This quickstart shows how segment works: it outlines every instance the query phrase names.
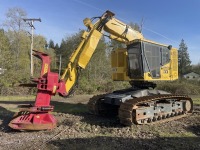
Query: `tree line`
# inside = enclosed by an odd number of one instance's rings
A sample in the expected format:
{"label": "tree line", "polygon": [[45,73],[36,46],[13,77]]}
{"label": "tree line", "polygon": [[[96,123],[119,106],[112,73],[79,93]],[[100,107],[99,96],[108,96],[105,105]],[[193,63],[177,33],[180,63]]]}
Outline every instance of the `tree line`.
{"label": "tree line", "polygon": [[[13,87],[22,83],[30,83],[30,48],[31,38],[28,32],[29,29],[26,24],[23,20],[23,18],[27,18],[27,12],[20,8],[15,7],[8,10],[6,14],[6,19],[3,23],[3,26],[0,30],[0,68],[5,72],[0,74],[0,89],[8,87]],[[82,71],[78,89],[80,93],[86,92],[91,93],[98,91],[103,91],[107,92],[119,87],[128,85],[125,83],[113,83],[111,80],[111,71],[110,56],[110,52],[112,48],[116,48],[123,47],[123,45],[114,41],[106,41],[103,37],[99,43],[95,52],[91,60],[86,69]],[[82,30],[79,30],[78,32],[67,37],[63,38],[60,44],[56,43],[56,45],[53,40],[47,41],[45,36],[39,35],[34,35],[34,49],[47,53],[51,56],[52,64],[51,62],[51,67],[53,71],[58,73],[59,63],[60,58],[62,58],[62,71],[67,67],[68,59],[73,51],[79,43],[81,39]],[[184,40],[182,40],[179,47],[179,74],[182,75],[191,71],[195,71],[196,73],[200,73],[200,64],[193,66],[191,65],[191,61],[189,57],[188,48]],[[34,58],[34,70],[36,78],[40,70],[40,61]],[[130,25],[139,31],[142,31],[137,24],[130,23]],[[113,46],[111,49],[111,45]]]}

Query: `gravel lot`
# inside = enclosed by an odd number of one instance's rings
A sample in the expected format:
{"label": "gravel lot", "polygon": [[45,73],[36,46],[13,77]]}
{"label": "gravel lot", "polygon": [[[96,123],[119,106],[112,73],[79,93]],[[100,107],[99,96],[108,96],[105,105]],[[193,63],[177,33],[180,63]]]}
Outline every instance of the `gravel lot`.
{"label": "gravel lot", "polygon": [[77,96],[67,99],[55,97],[53,98],[52,103],[55,107],[54,115],[58,121],[57,128],[49,131],[43,131],[21,132],[12,130],[7,126],[13,115],[17,105],[27,103],[33,103],[33,101],[0,101],[0,150],[23,150],[27,149],[34,150],[46,150],[79,149],[83,150],[88,149],[88,150],[95,149],[99,150],[122,149],[173,149],[200,149],[200,105],[195,105],[193,114],[173,121],[149,125],[133,125],[130,127],[125,127],[120,124],[118,118],[105,118],[91,115],[87,111],[87,107],[86,105],[91,95],[80,95],[82,96]]}

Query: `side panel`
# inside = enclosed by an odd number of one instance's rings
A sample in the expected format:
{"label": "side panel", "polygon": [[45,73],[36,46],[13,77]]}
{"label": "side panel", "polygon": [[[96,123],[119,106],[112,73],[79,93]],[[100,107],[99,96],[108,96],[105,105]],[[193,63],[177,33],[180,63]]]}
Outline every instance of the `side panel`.
{"label": "side panel", "polygon": [[125,49],[118,49],[113,51],[112,51],[111,55],[111,59],[112,73],[112,79],[115,81],[121,81],[130,80],[128,76],[127,61],[127,50]]}
{"label": "side panel", "polygon": [[170,53],[171,57],[171,66],[170,64],[171,70],[171,79],[174,80],[178,79],[178,53],[177,49],[174,49],[174,47],[171,51],[171,55]]}

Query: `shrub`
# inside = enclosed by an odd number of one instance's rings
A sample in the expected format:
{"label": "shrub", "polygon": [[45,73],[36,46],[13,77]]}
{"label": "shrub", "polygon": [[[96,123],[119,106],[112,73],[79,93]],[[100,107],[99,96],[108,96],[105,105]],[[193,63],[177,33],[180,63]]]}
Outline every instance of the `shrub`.
{"label": "shrub", "polygon": [[198,82],[191,81],[185,80],[181,79],[183,80],[179,80],[171,82],[165,82],[159,83],[157,84],[157,88],[155,89],[158,89],[173,93],[174,94],[180,94],[191,95],[195,95],[200,93],[200,83]]}

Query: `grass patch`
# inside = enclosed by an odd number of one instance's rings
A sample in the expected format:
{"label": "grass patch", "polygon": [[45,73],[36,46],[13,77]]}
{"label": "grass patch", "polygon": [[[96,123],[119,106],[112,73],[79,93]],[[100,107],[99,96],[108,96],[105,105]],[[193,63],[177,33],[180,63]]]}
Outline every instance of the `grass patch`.
{"label": "grass patch", "polygon": [[192,99],[194,104],[200,105],[200,96],[196,97],[198,96],[191,96]]}
{"label": "grass patch", "polygon": [[15,107],[16,108],[10,107],[6,107],[7,111],[13,112],[16,113],[14,112],[19,112],[19,108]]}
{"label": "grass patch", "polygon": [[35,98],[35,96],[0,96],[0,101],[21,101],[34,100]]}
{"label": "grass patch", "polygon": [[185,138],[194,137],[198,137],[196,135],[190,132],[185,132],[175,133],[163,132],[163,131],[159,133],[159,136],[162,137],[187,137]]}
{"label": "grass patch", "polygon": [[28,101],[33,101],[34,103],[35,96],[0,96],[0,107],[2,107],[6,109],[7,111],[14,112],[18,112],[19,110],[18,105],[21,105],[22,103],[27,104]]}
{"label": "grass patch", "polygon": [[115,137],[113,134],[106,132],[104,133],[94,134],[96,135],[91,137]]}
{"label": "grass patch", "polygon": [[[87,112],[87,106],[83,104],[79,103],[75,103],[75,104],[65,102],[51,101],[51,105],[55,106],[54,107],[54,113],[58,112],[67,113],[80,113]],[[0,96],[0,98],[1,106],[5,108],[10,111],[14,112],[18,111],[17,105],[19,105],[15,102],[23,102],[21,103],[28,101],[33,101],[30,103],[34,102],[35,98],[35,96]],[[11,103],[7,104],[8,100]]]}
{"label": "grass patch", "polygon": [[181,94],[190,95],[199,95],[200,91],[200,83],[198,82],[191,81],[187,80],[175,80],[177,81],[169,82],[158,82],[157,85],[157,89],[162,90],[173,93],[174,94],[179,94],[183,95]]}

